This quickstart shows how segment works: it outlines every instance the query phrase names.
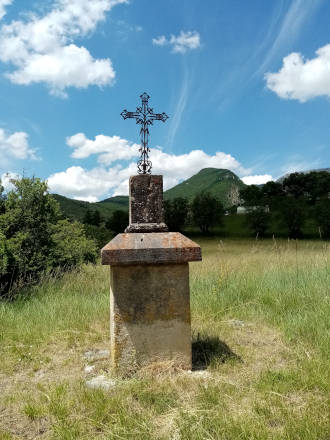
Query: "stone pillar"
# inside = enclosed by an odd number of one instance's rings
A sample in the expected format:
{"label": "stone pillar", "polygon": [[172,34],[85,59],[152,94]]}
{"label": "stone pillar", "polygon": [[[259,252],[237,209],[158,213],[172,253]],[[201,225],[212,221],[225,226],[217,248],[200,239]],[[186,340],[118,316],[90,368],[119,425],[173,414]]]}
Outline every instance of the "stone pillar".
{"label": "stone pillar", "polygon": [[129,225],[124,232],[166,232],[168,229],[164,222],[163,205],[163,180],[161,175],[153,175],[145,174],[143,175],[131,176],[129,183],[129,194],[130,198],[129,207]]}
{"label": "stone pillar", "polygon": [[127,373],[154,362],[169,361],[179,368],[191,369],[191,334],[190,311],[189,272],[188,261],[201,261],[201,250],[199,246],[180,233],[168,232],[148,232],[159,231],[166,227],[163,221],[162,194],[162,176],[139,175],[130,178],[130,224],[126,231],[138,231],[119,234],[101,250],[102,264],[111,265],[110,278],[110,323],[111,355],[113,367],[120,372]]}

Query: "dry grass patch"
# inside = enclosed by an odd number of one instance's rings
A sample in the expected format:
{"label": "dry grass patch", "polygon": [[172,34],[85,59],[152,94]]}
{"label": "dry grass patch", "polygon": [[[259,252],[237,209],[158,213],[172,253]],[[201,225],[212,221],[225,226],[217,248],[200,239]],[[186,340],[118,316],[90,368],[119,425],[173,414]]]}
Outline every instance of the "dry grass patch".
{"label": "dry grass patch", "polygon": [[[30,299],[17,303],[0,305],[1,362],[0,367],[0,439],[129,439],[186,440],[249,439],[326,440],[330,438],[329,415],[329,248],[322,243],[260,242],[222,242],[209,240],[203,243],[204,262],[191,265],[193,343],[195,370],[191,372],[179,371],[169,363],[157,363],[126,379],[113,377],[108,359],[87,360],[84,356],[87,351],[108,349],[108,299],[108,272],[104,268],[88,266],[77,273],[69,274],[60,280],[50,280],[35,290]],[[115,379],[115,386],[107,391],[87,388],[85,380],[101,374]],[[93,371],[85,373],[85,365],[94,365]]]}

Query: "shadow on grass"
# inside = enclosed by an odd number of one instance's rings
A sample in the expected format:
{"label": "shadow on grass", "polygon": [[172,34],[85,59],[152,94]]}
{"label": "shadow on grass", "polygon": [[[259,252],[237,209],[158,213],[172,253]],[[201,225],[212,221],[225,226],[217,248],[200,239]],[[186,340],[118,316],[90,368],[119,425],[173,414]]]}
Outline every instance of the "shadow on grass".
{"label": "shadow on grass", "polygon": [[192,364],[193,370],[203,370],[207,368],[211,363],[215,363],[219,362],[223,363],[229,360],[233,360],[242,361],[241,357],[234,353],[227,344],[216,337],[206,336],[202,335],[202,337],[198,332],[197,337],[193,335],[192,346]]}

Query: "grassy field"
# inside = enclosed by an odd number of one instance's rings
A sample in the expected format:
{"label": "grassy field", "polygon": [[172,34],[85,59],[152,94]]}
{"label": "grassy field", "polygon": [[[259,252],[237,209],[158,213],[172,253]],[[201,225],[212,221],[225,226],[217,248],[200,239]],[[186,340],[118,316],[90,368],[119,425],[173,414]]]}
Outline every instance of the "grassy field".
{"label": "grassy field", "polygon": [[194,372],[173,371],[170,365],[147,369],[125,379],[113,377],[107,358],[94,362],[95,368],[92,375],[102,374],[115,379],[116,386],[108,391],[87,389],[85,382],[91,375],[83,370],[88,363],[83,353],[95,349],[108,349],[109,315],[109,275],[107,267],[89,265],[58,279],[45,279],[41,286],[26,291],[26,299],[9,304],[0,303],[0,439],[170,439],[174,440],[265,439],[330,440],[329,412],[330,270],[330,243],[315,241],[274,241],[197,239],[203,250],[203,262],[191,264],[191,289]]}

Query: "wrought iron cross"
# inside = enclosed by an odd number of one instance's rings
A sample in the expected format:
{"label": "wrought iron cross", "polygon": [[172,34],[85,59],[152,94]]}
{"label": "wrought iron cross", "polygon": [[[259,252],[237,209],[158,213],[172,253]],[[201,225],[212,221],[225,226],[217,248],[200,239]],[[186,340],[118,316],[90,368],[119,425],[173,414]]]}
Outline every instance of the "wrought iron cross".
{"label": "wrought iron cross", "polygon": [[141,157],[137,163],[138,169],[139,174],[151,174],[152,163],[149,159],[149,154],[150,150],[148,146],[149,129],[148,128],[149,125],[153,125],[153,120],[159,120],[165,122],[168,118],[165,112],[161,113],[153,113],[153,109],[148,107],[148,101],[150,97],[145,91],[140,97],[142,101],[142,105],[139,107],[137,107],[135,112],[129,112],[125,109],[121,114],[124,119],[131,118],[136,118],[136,123],[141,125],[140,133],[141,139],[141,146],[139,150]]}

